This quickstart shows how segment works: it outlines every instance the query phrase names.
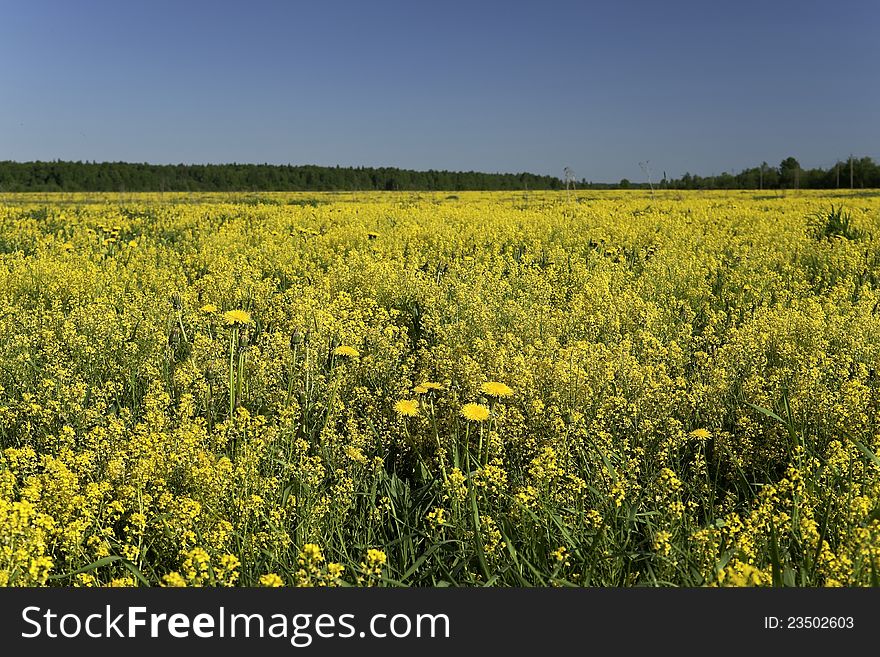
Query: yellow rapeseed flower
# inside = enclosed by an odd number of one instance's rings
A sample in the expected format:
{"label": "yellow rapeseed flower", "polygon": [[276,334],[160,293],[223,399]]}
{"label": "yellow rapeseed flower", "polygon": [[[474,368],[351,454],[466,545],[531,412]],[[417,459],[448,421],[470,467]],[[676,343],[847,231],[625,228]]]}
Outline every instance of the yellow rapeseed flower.
{"label": "yellow rapeseed flower", "polygon": [[385,552],[381,550],[370,548],[367,552],[366,561],[367,565],[373,567],[380,567],[386,564],[387,560],[387,557]]}
{"label": "yellow rapeseed flower", "polygon": [[443,525],[446,521],[446,510],[441,507],[435,507],[434,509],[426,514],[426,518],[432,525],[439,526]]}
{"label": "yellow rapeseed flower", "polygon": [[566,547],[561,546],[551,552],[552,557],[554,558],[557,563],[561,563],[565,562],[567,566],[568,564],[569,553]]}
{"label": "yellow rapeseed flower", "polygon": [[461,416],[470,421],[482,422],[489,418],[490,412],[486,406],[480,404],[468,403],[461,408]]}
{"label": "yellow rapeseed flower", "polygon": [[398,415],[406,417],[414,417],[419,414],[418,403],[416,400],[403,399],[396,402],[394,406],[394,410]]}
{"label": "yellow rapeseed flower", "polygon": [[495,381],[485,382],[481,387],[481,391],[486,395],[498,398],[508,397],[513,395],[513,391],[510,387],[503,383]]}
{"label": "yellow rapeseed flower", "polygon": [[267,573],[269,574],[262,575],[259,580],[259,584],[264,587],[280,587],[284,586],[284,582],[282,578],[275,573]]}
{"label": "yellow rapeseed flower", "polygon": [[348,358],[356,358],[360,355],[357,349],[353,347],[346,345],[342,345],[334,349],[333,354],[337,356]]}
{"label": "yellow rapeseed flower", "polygon": [[300,559],[305,561],[318,563],[323,562],[324,558],[322,551],[319,545],[312,543],[308,543],[302,546],[300,554]]}
{"label": "yellow rapeseed flower", "polygon": [[162,586],[167,587],[187,587],[187,582],[179,572],[173,571],[162,576]]}
{"label": "yellow rapeseed flower", "polygon": [[201,312],[208,314],[212,314],[217,312],[218,310],[217,306],[213,304],[206,304],[200,308]]}
{"label": "yellow rapeseed flower", "polygon": [[230,325],[249,325],[253,323],[250,313],[244,310],[236,309],[238,310],[231,310],[224,313],[223,318],[225,324]]}

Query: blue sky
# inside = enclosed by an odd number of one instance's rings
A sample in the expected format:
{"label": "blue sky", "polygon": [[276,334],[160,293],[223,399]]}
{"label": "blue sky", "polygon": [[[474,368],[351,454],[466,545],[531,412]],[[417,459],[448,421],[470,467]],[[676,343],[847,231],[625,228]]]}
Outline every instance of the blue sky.
{"label": "blue sky", "polygon": [[643,179],[638,162],[648,160],[654,177],[733,170],[794,155],[805,166],[827,166],[848,154],[880,156],[880,2],[864,0],[699,2],[690,0],[598,2],[434,2],[372,0],[368,2],[164,2],[4,0],[0,3],[0,159],[122,160],[155,162],[260,162],[548,173],[561,176],[565,165],[587,180]]}

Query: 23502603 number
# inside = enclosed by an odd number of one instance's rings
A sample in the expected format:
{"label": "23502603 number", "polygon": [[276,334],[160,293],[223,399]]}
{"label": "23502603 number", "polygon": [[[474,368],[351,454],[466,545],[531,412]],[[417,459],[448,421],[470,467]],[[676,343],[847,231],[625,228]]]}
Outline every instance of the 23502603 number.
{"label": "23502603 number", "polygon": [[791,629],[852,629],[854,626],[854,617],[827,617],[791,616],[787,618],[786,628]]}

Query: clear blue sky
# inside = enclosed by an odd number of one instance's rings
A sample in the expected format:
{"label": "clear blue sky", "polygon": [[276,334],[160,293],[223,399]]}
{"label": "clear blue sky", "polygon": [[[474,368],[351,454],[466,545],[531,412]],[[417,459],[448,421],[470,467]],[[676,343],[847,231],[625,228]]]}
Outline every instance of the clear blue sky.
{"label": "clear blue sky", "polygon": [[561,176],[564,165],[586,180],[644,179],[638,161],[649,160],[654,177],[733,170],[794,155],[805,166],[828,166],[848,153],[880,157],[880,0],[742,0],[726,3],[691,0],[596,2],[442,2],[368,0],[326,2],[197,1],[1,0],[0,5],[0,159],[119,160],[160,163],[195,162],[258,162],[549,173]]}

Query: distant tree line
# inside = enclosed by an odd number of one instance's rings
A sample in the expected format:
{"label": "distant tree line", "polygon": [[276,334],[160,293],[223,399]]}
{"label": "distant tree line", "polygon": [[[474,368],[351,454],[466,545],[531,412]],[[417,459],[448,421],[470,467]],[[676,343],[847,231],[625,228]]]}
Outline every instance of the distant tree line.
{"label": "distant tree line", "polygon": [[[26,162],[0,161],[0,192],[34,191],[97,192],[182,191],[441,191],[488,190],[558,190],[566,187],[559,177],[524,174],[440,171],[421,171],[384,167],[327,167],[310,165],[230,164],[191,164],[161,165],[118,162],[44,161]],[[819,168],[803,169],[795,157],[788,157],[775,167],[766,163],[734,173],[704,176],[688,173],[676,179],[663,178],[653,183],[623,179],[616,183],[577,182],[576,188],[599,189],[655,188],[660,189],[790,189],[880,188],[880,166],[871,157],[847,158],[826,169]]]}
{"label": "distant tree line", "polygon": [[0,166],[0,191],[78,191],[101,192],[178,191],[365,191],[369,190],[410,191],[518,190],[561,189],[564,185],[558,177],[524,174],[439,171],[418,171],[394,168],[336,167],[253,164],[193,164],[161,165],[119,162],[92,162],[42,161],[28,162],[1,161]]}
{"label": "distant tree line", "polygon": [[[837,162],[827,169],[817,168],[803,169],[795,157],[788,157],[775,167],[769,165],[765,162],[758,166],[745,169],[735,174],[726,172],[716,175],[704,176],[688,173],[677,179],[667,179],[665,173],[661,181],[652,183],[655,188],[680,189],[817,189],[854,188],[880,188],[880,166],[871,157],[849,158]],[[626,188],[649,188],[648,182],[634,182],[623,178],[619,183],[611,185],[587,184],[593,188],[607,187]]]}

